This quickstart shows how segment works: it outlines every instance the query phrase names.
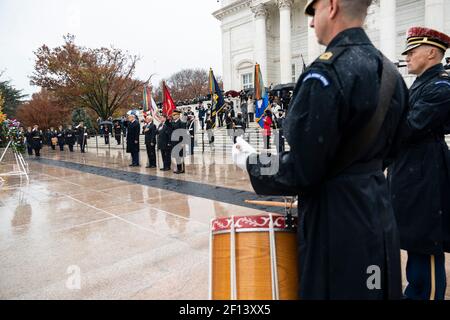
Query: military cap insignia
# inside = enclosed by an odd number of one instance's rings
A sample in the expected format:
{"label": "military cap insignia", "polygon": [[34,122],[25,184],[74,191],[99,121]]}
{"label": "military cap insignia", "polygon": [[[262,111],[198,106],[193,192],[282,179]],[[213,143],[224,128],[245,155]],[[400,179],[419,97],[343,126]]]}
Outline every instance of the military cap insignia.
{"label": "military cap insignia", "polygon": [[320,56],[319,59],[322,60],[328,61],[329,60],[333,57],[333,53],[331,52],[326,52]]}

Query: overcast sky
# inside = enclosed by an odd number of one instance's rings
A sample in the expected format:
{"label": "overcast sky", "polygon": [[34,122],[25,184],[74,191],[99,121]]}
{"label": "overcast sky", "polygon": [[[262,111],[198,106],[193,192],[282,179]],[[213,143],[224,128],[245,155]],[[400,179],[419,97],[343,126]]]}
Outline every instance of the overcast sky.
{"label": "overcast sky", "polygon": [[215,74],[222,75],[222,58],[220,22],[212,16],[212,12],[220,8],[220,4],[215,0],[0,0],[0,70],[6,70],[1,80],[10,79],[16,88],[23,89],[27,95],[40,89],[29,85],[29,76],[33,72],[34,60],[33,52],[44,43],[53,48],[63,43],[63,35],[70,33],[75,35],[77,44],[89,47],[113,46],[141,56],[141,60],[137,66],[137,78],[144,80],[153,73],[158,73],[152,80],[154,85],[158,84],[160,79],[168,77],[183,68],[214,68]]}

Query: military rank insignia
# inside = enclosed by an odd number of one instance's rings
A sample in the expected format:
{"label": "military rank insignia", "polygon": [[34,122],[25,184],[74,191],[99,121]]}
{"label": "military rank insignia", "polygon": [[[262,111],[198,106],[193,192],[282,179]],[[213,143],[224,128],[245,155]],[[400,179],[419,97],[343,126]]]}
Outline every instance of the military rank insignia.
{"label": "military rank insignia", "polygon": [[319,59],[322,60],[328,61],[329,60],[333,57],[333,53],[331,52],[326,52],[320,56]]}

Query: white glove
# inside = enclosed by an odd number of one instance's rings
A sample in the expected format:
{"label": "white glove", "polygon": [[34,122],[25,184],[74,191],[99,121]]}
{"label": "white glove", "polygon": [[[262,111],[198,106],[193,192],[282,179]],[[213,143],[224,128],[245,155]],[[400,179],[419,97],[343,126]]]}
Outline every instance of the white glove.
{"label": "white glove", "polygon": [[237,137],[237,143],[233,146],[232,151],[232,155],[233,163],[240,168],[245,171],[247,171],[247,158],[252,154],[257,154],[256,150],[241,137]]}

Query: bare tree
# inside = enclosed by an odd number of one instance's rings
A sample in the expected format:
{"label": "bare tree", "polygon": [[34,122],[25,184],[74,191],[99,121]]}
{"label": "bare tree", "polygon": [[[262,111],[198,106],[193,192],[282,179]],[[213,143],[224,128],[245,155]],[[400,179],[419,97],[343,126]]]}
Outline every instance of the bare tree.
{"label": "bare tree", "polygon": [[203,96],[208,94],[208,87],[209,75],[207,70],[201,69],[184,69],[172,75],[166,82],[170,89],[172,97],[177,101],[190,100],[198,97]]}

